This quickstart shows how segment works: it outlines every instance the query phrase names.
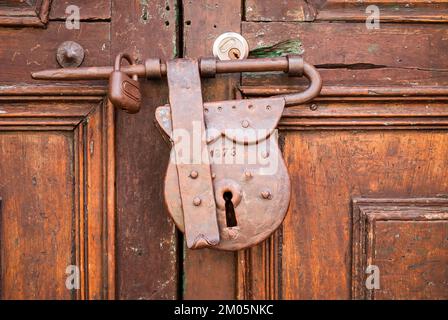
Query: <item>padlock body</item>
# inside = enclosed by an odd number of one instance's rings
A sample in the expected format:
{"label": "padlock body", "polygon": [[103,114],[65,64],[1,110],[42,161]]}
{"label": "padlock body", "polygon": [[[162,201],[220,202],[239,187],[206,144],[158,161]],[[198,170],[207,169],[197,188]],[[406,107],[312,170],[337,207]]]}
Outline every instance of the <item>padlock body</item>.
{"label": "padlock body", "polygon": [[129,113],[135,113],[139,111],[141,103],[140,85],[138,81],[131,78],[125,73],[121,71],[113,71],[110,76],[109,83],[109,98],[113,105],[122,109]]}
{"label": "padlock body", "polygon": [[[270,236],[281,224],[286,214],[290,202],[291,185],[287,170],[278,143],[278,137],[275,128],[282,114],[284,106],[284,98],[268,98],[266,99],[246,99],[235,101],[223,101],[204,104],[204,116],[207,129],[207,151],[209,160],[216,206],[216,214],[220,235],[220,242],[212,248],[232,251],[244,249],[256,245]],[[177,160],[182,159],[182,154],[176,154],[173,147],[165,179],[165,200],[169,215],[181,231],[185,231],[185,225],[182,202],[179,187],[179,176],[176,167]],[[173,136],[170,107],[165,106],[157,108],[156,119],[160,126],[172,141],[184,141]],[[229,225],[225,193],[230,193],[236,222]],[[190,150],[187,145],[184,150]],[[249,125],[246,129],[246,121]]]}

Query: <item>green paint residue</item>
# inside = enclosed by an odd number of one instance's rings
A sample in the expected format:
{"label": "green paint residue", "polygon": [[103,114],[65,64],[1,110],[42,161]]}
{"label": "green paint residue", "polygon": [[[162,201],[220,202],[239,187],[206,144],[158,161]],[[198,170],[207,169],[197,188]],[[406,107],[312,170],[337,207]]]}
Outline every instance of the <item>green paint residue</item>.
{"label": "green paint residue", "polygon": [[249,57],[254,58],[269,58],[276,57],[285,56],[289,54],[296,54],[300,55],[304,53],[304,49],[303,49],[301,41],[298,39],[294,40],[289,40],[281,42],[271,46],[260,47],[250,51]]}

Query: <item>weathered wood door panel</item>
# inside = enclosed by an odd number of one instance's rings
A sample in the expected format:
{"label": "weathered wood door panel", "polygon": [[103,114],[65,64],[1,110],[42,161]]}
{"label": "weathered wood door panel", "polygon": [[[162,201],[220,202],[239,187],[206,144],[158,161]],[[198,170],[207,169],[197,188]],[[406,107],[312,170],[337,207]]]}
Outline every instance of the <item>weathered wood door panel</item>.
{"label": "weathered wood door panel", "polygon": [[[162,200],[163,161],[162,154],[168,159],[167,147],[153,124],[153,107],[166,103],[167,92],[165,84],[142,83],[145,97],[144,108],[137,117],[118,112],[115,116],[113,109],[102,105],[107,92],[104,81],[80,81],[62,84],[54,81],[38,81],[31,79],[30,72],[59,67],[55,57],[58,47],[63,41],[76,41],[84,48],[85,56],[82,66],[108,66],[119,51],[127,51],[140,60],[151,57],[171,58],[178,54],[177,18],[179,13],[177,1],[137,1],[41,0],[35,1],[1,1],[0,6],[0,66],[0,111],[2,131],[18,139],[13,141],[15,148],[42,161],[50,159],[49,163],[56,172],[39,166],[33,173],[43,175],[47,172],[49,181],[59,182],[69,189],[55,192],[32,189],[33,193],[14,196],[5,181],[12,177],[19,181],[16,187],[19,191],[28,180],[8,169],[9,163],[34,168],[29,160],[20,162],[10,155],[9,162],[0,163],[5,173],[0,176],[0,186],[4,189],[2,217],[16,222],[19,229],[27,227],[18,215],[39,217],[39,212],[22,212],[22,207],[43,208],[52,212],[59,208],[50,220],[38,220],[35,227],[42,231],[38,236],[24,234],[20,247],[33,267],[30,273],[25,264],[20,274],[17,268],[21,252],[11,255],[8,241],[20,231],[8,228],[9,222],[5,222],[0,233],[7,241],[0,241],[2,256],[0,266],[9,270],[3,269],[0,278],[3,298],[88,298],[92,299],[107,298],[139,299],[174,298],[178,293],[177,235],[174,226],[167,217]],[[80,290],[65,290],[66,267],[71,264],[79,267],[81,280]],[[41,149],[46,137],[58,141],[58,148],[47,154]],[[29,286],[35,286],[36,290],[25,292],[18,286],[16,291],[10,285],[16,278]],[[21,136],[36,136],[37,142],[20,145]],[[53,225],[61,226],[58,236],[61,241],[51,240]],[[58,244],[40,251],[39,244],[41,240]],[[75,16],[73,9],[79,9],[79,28],[73,25]],[[65,163],[69,172],[63,176],[61,169]],[[21,208],[12,207],[12,200],[21,204]],[[53,259],[43,260],[41,251]]]}
{"label": "weathered wood door panel", "polygon": [[[356,197],[377,198],[382,197],[395,199],[417,196],[435,196],[448,187],[445,166],[448,160],[446,152],[441,152],[446,146],[448,136],[445,132],[390,130],[385,132],[374,130],[365,132],[343,131],[301,131],[287,134],[285,140],[285,154],[292,171],[292,180],[295,187],[289,215],[285,221],[283,231],[282,258],[282,291],[285,297],[291,299],[310,299],[315,298],[347,299],[351,297],[352,260],[351,256],[358,242],[352,238],[352,223],[358,223],[358,217],[352,215],[351,203]],[[397,259],[386,266],[379,263],[381,286],[383,290],[391,290],[398,284],[394,281],[389,281],[383,274],[398,272],[403,284],[417,276],[411,269],[404,272],[402,265],[404,261]],[[442,254],[445,239],[443,228],[435,229],[434,239],[427,246],[423,255],[431,254],[431,250],[441,250],[435,269],[444,270],[446,267],[446,253]],[[362,265],[354,266],[353,271],[359,274],[358,285],[364,287],[366,266],[378,264],[375,258],[362,269]],[[413,249],[418,250],[418,240],[400,253],[402,259],[415,260]],[[402,238],[411,237],[412,231],[397,227],[396,233]],[[438,277],[436,283],[443,288],[446,278]],[[359,248],[357,254],[361,255],[365,248]],[[391,233],[396,224],[390,223]],[[416,233],[416,238],[425,235]]]}
{"label": "weathered wood door panel", "polygon": [[[439,198],[381,199],[361,199],[353,200],[353,216],[354,220],[353,231],[353,297],[357,299],[447,299],[447,278],[448,248],[446,244],[448,231],[447,219],[448,217],[447,200]],[[366,269],[367,264],[376,265],[383,272],[381,276],[382,284],[378,290],[366,290],[362,275],[358,271]]]}
{"label": "weathered wood door panel", "polygon": [[[70,291],[65,288],[65,268],[72,264],[72,247],[71,230],[76,227],[72,224],[74,220],[71,214],[74,201],[72,160],[73,156],[73,139],[64,134],[25,132],[1,132],[0,137],[0,146],[2,187],[1,191],[3,202],[1,221],[1,253],[2,273],[1,280],[3,299],[22,298],[70,298]],[[51,248],[58,248],[57,252]]]}
{"label": "weathered wood door panel", "polygon": [[[41,99],[30,101],[24,97],[4,97],[0,103],[0,191],[2,202],[0,221],[0,291],[2,299],[79,299],[83,298],[100,299],[113,295],[115,283],[110,274],[114,272],[114,238],[107,238],[107,234],[113,235],[114,194],[113,189],[107,187],[108,179],[113,179],[113,137],[108,139],[107,135],[113,133],[112,108],[104,106],[101,97],[74,97],[57,102]],[[78,101],[73,103],[70,99]]]}

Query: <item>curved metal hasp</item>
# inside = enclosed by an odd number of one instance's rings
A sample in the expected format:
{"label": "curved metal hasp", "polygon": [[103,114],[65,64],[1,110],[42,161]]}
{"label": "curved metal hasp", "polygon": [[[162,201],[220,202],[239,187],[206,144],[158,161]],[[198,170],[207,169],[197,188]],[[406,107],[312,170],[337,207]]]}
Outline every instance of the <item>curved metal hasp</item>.
{"label": "curved metal hasp", "polygon": [[297,94],[258,99],[249,99],[203,103],[202,98],[198,70],[202,70],[203,76],[214,76],[218,61],[210,59],[201,59],[198,67],[197,61],[184,59],[167,62],[168,81],[170,94],[170,104],[156,109],[156,121],[169,138],[173,146],[165,179],[165,201],[170,215],[177,226],[185,235],[188,248],[212,247],[216,249],[234,251],[253,246],[269,237],[281,224],[286,214],[289,204],[291,188],[288,173],[278,145],[278,137],[275,129],[282,115],[285,105],[306,102],[318,94],[321,86],[320,76],[314,68],[306,63],[299,57],[288,57],[289,74],[296,76],[306,75],[311,83],[306,91]]}
{"label": "curved metal hasp", "polygon": [[302,57],[298,55],[287,55],[289,56],[278,58],[271,58],[236,60],[219,61],[214,58],[200,58],[200,68],[202,76],[207,77],[213,77],[218,73],[253,72],[283,71],[290,76],[298,77],[305,76],[309,81],[309,86],[305,91],[281,96],[285,99],[285,106],[290,106],[304,103],[311,100],[319,94],[322,88],[322,80],[320,75],[314,66],[304,61]]}

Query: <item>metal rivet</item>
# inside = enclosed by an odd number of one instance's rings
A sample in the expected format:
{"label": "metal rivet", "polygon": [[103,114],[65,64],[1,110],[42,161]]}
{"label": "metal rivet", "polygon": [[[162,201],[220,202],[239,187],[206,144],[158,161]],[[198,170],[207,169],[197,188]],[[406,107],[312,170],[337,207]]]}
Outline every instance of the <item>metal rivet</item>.
{"label": "metal rivet", "polygon": [[269,105],[267,105],[266,108],[266,110],[269,110],[267,111],[271,110],[271,106]]}
{"label": "metal rivet", "polygon": [[243,120],[241,123],[242,127],[244,128],[248,128],[249,126],[249,121],[247,120]]}
{"label": "metal rivet", "polygon": [[199,206],[200,205],[202,201],[199,197],[195,197],[193,200],[193,204],[196,206]]}
{"label": "metal rivet", "polygon": [[208,108],[204,108],[204,112],[207,113],[209,112],[209,109]]}
{"label": "metal rivet", "polygon": [[191,170],[190,176],[192,179],[196,179],[198,176],[198,172],[193,170],[192,172]]}
{"label": "metal rivet", "polygon": [[271,199],[272,197],[272,195],[270,191],[268,190],[263,191],[261,192],[261,196],[265,199]]}
{"label": "metal rivet", "polygon": [[310,107],[310,108],[312,111],[316,111],[318,109],[318,105],[316,104],[312,104]]}
{"label": "metal rivet", "polygon": [[250,103],[248,106],[248,109],[252,109],[253,107],[252,103],[251,105]]}
{"label": "metal rivet", "polygon": [[211,176],[213,180],[214,179],[216,178],[216,174],[214,173],[213,172]]}
{"label": "metal rivet", "polygon": [[267,158],[268,158],[270,154],[269,153],[268,151],[263,151],[262,153],[262,157],[266,159]]}
{"label": "metal rivet", "polygon": [[245,177],[249,179],[250,178],[252,178],[252,174],[251,171],[247,170],[246,170],[244,174],[245,174]]}
{"label": "metal rivet", "polygon": [[217,108],[219,110],[217,111],[222,111],[222,107],[221,106]]}

